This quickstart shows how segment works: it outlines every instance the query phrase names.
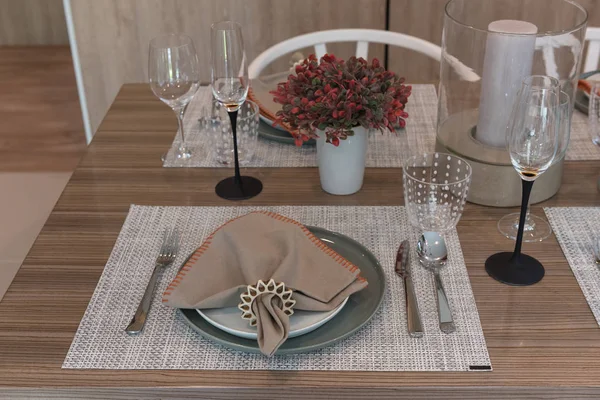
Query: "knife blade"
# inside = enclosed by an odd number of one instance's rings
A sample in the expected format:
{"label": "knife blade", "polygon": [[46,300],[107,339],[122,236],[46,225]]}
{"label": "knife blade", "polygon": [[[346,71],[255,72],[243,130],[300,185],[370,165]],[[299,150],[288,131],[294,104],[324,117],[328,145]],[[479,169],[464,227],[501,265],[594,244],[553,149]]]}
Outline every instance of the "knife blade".
{"label": "knife blade", "polygon": [[410,272],[410,258],[409,260],[410,246],[408,240],[404,240],[400,245],[397,253],[395,269],[396,274],[403,279],[405,298],[408,332],[411,337],[422,337],[424,333],[417,302],[416,295]]}

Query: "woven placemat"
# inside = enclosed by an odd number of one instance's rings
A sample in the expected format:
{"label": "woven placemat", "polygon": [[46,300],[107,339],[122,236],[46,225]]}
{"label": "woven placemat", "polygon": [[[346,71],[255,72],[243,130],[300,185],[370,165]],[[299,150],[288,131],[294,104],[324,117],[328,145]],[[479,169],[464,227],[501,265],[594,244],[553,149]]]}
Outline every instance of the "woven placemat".
{"label": "woven placemat", "polygon": [[582,161],[589,160],[600,160],[600,148],[592,143],[592,137],[589,130],[588,120],[588,116],[575,109],[573,113],[571,125],[571,134],[569,146],[566,155],[566,160]]}
{"label": "woven placemat", "polygon": [[595,260],[593,248],[593,242],[594,236],[600,234],[600,207],[549,207],[544,210],[565,256],[598,324],[600,325],[600,269]]}
{"label": "woven placemat", "polygon": [[[447,234],[449,262],[442,275],[454,315],[457,331],[448,335],[439,330],[432,275],[411,258],[417,294],[425,331],[424,338],[411,338],[407,333],[402,281],[394,273],[395,252],[402,239],[411,238],[416,244],[417,232],[410,228],[403,207],[297,206],[262,207],[180,207],[132,206],[64,362],[63,368],[128,369],[288,370],[429,371],[461,371],[490,369],[490,360],[456,231]],[[182,231],[182,243],[176,262],[162,276],[156,293],[162,293],[187,255],[197,248],[210,233],[226,221],[254,210],[270,210],[310,225],[318,226],[350,236],[370,249],[382,264],[387,278],[387,287],[382,306],[369,324],[352,336],[334,345],[309,353],[271,357],[230,350],[203,338],[188,326],[179,312],[162,304],[159,296],[155,296],[144,333],[131,338],[124,331],[136,309],[152,271],[154,260],[161,244],[161,231],[175,225]]]}
{"label": "woven placemat", "polygon": [[[410,117],[407,121],[406,129],[393,134],[370,133],[366,163],[366,167],[401,167],[405,159],[413,154],[434,151],[437,117],[437,97],[434,85],[413,85],[413,92],[406,107]],[[202,87],[189,105],[184,120],[184,128],[187,135],[187,143],[193,154],[190,160],[180,160],[175,157],[175,150],[179,145],[176,136],[163,164],[164,167],[228,167],[217,162],[207,143],[206,133],[200,131],[199,118],[203,116],[203,108],[207,106],[213,97],[208,87]],[[259,137],[255,155],[247,167],[313,167],[317,165],[315,147],[305,146],[301,148],[291,145],[274,142]],[[592,143],[586,115],[575,109],[572,118],[570,143],[566,155],[566,160],[600,160],[600,148]]]}
{"label": "woven placemat", "polygon": [[[382,134],[378,131],[370,132],[368,141],[366,167],[401,167],[405,159],[412,154],[433,151],[435,143],[435,131],[437,110],[437,97],[434,85],[413,85],[412,94],[406,107],[409,116],[405,130],[401,130],[397,133],[390,133]],[[192,157],[187,160],[180,160],[175,157],[175,149],[180,145],[176,137],[163,164],[164,167],[225,167],[217,162],[208,144],[206,133],[200,131],[198,119],[204,115],[203,108],[208,106],[211,100],[210,89],[202,87],[189,105],[184,118],[184,127],[186,134],[186,143],[192,152]],[[253,158],[245,167],[313,167],[317,166],[316,150],[315,146],[304,146],[300,148],[290,144],[284,144],[271,141],[259,137],[257,147]]]}

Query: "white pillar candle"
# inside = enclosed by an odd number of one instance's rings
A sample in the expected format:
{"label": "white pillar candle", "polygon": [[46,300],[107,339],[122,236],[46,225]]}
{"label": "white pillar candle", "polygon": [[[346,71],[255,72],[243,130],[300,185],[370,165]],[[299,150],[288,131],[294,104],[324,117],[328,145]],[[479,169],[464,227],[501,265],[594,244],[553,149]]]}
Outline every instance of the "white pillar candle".
{"label": "white pillar candle", "polygon": [[517,93],[524,78],[531,75],[537,30],[536,25],[528,22],[516,20],[498,20],[489,24],[483,68],[479,113],[479,118],[476,133],[477,140],[489,146],[506,147],[506,129]]}

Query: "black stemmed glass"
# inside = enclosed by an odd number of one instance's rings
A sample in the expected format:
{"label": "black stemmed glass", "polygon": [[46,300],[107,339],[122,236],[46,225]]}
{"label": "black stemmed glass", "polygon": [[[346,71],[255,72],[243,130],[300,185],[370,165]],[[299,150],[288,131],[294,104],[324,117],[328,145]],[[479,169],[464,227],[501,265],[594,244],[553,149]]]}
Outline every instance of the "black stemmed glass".
{"label": "black stemmed glass", "polygon": [[[561,120],[559,131],[559,146],[553,164],[560,163],[565,157],[570,139],[571,107],[570,95],[563,91],[560,91],[559,100],[559,105]],[[552,232],[550,225],[545,219],[532,213],[529,206],[524,227],[523,242],[539,242],[549,237]],[[509,239],[516,240],[518,232],[520,213],[517,212],[506,215],[500,219],[497,225],[500,232]]]}
{"label": "black stemmed glass", "polygon": [[220,181],[215,188],[216,194],[222,198],[230,200],[242,200],[251,198],[259,194],[263,187],[261,181],[253,177],[241,175],[239,166],[237,132],[237,117],[240,106],[245,102],[249,87],[247,63],[242,34],[241,24],[231,21],[224,21],[212,25],[212,63],[211,78],[213,97],[227,109],[232,127],[234,150],[234,161],[235,175]]}
{"label": "black stemmed glass", "polygon": [[497,253],[491,256],[486,260],[485,267],[489,275],[500,282],[511,285],[520,286],[530,285],[538,282],[544,277],[545,271],[543,265],[536,259],[521,252],[528,201],[534,181],[550,167],[556,155],[559,144],[560,114],[559,97],[555,89],[546,89],[523,86],[518,95],[507,132],[507,142],[512,164],[521,177],[522,181],[522,200],[518,231],[514,251]]}
{"label": "black stemmed glass", "polygon": [[[525,221],[523,239],[524,242],[538,242],[543,240],[550,236],[552,232],[549,223],[542,218],[530,212],[530,207],[528,203],[527,215]],[[560,90],[560,81],[556,78],[544,75],[532,75],[523,79],[520,87],[527,87],[543,89],[553,89],[558,93]],[[500,233],[512,240],[516,240],[518,232],[520,212],[507,214],[499,220],[497,226]]]}

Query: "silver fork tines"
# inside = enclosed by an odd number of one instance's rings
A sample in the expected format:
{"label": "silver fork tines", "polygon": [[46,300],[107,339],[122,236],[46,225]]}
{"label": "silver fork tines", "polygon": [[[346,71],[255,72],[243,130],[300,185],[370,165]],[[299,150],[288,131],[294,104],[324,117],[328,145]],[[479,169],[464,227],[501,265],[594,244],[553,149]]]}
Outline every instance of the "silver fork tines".
{"label": "silver fork tines", "polygon": [[179,246],[179,240],[180,236],[177,229],[173,228],[163,233],[163,239],[160,251],[155,263],[153,272],[137,310],[130,323],[126,328],[126,332],[131,335],[139,334],[143,330],[151,304],[156,284],[161,271],[166,267],[170,265],[174,262]]}

